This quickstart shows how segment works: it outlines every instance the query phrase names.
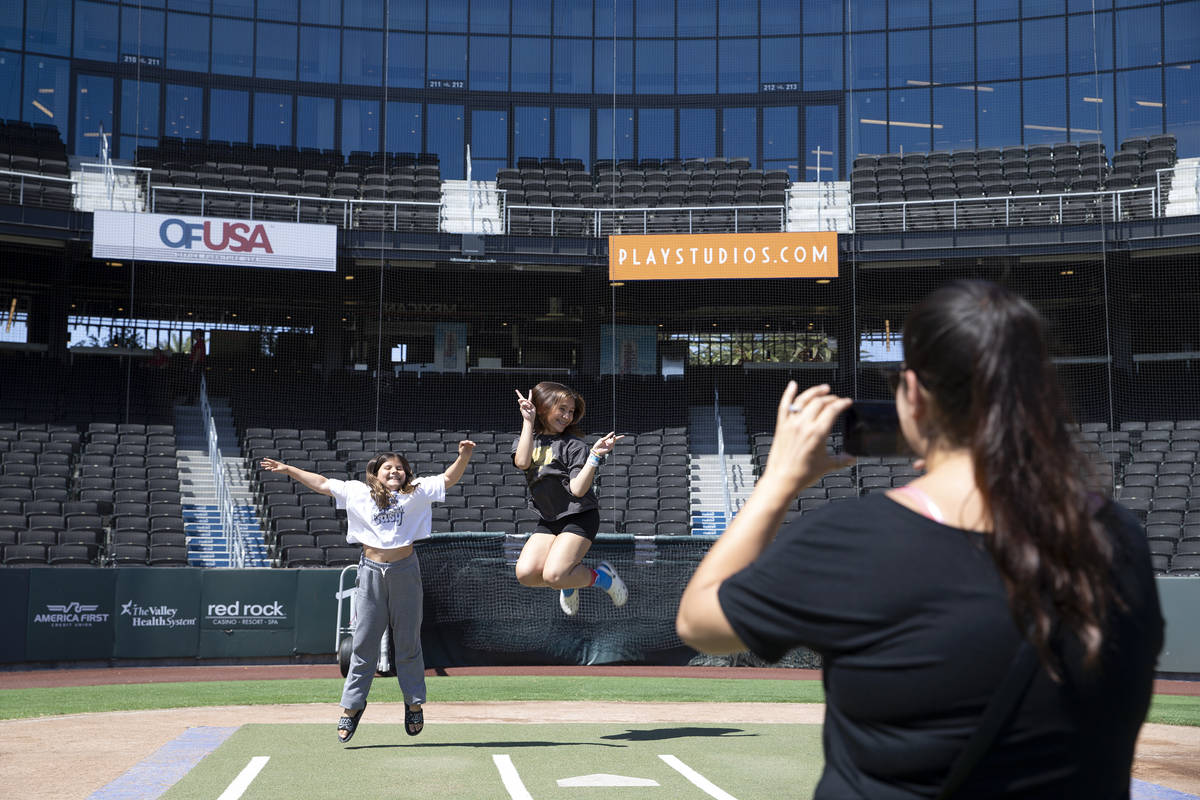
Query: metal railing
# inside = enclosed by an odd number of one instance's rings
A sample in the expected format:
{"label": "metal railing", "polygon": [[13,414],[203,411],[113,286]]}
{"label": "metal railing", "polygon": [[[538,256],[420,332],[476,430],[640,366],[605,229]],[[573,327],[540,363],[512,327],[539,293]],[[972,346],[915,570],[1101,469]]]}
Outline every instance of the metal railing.
{"label": "metal railing", "polygon": [[747,206],[605,207],[601,208],[507,205],[505,209],[505,229],[507,233],[517,235],[532,235],[601,237],[616,234],[750,232],[776,232],[786,230],[786,207],[781,205]]}
{"label": "metal railing", "polygon": [[1145,188],[1092,192],[940,199],[936,200],[853,204],[854,228],[857,232],[934,230],[1041,225],[1085,224],[1102,221],[1111,222],[1158,217],[1158,188]]}
{"label": "metal railing", "polygon": [[246,538],[239,521],[230,485],[232,481],[222,457],[219,442],[219,436],[207,394],[205,377],[201,374],[200,379],[200,406],[207,434],[208,454],[210,459],[215,492],[217,496],[220,518],[220,525],[228,543],[229,553],[229,566],[237,568],[244,567],[246,559]]}
{"label": "metal railing", "polygon": [[0,201],[5,200],[21,205],[33,205],[50,208],[70,209],[74,207],[77,181],[72,178],[4,170],[0,170]]}

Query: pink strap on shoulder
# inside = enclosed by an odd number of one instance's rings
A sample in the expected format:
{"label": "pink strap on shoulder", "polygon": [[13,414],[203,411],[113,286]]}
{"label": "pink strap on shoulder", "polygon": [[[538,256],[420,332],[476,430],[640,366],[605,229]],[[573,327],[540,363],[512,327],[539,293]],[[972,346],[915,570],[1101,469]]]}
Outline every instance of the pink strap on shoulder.
{"label": "pink strap on shoulder", "polygon": [[935,502],[926,493],[910,484],[894,489],[899,493],[907,493],[918,501],[924,508],[924,515],[939,523],[945,524],[945,516]]}

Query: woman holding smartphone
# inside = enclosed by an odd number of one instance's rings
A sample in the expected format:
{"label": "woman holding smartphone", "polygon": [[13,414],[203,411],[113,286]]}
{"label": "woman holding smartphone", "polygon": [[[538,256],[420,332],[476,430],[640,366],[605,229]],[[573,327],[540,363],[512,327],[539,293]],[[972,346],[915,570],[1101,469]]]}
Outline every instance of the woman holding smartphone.
{"label": "woman holding smartphone", "polygon": [[[683,595],[676,624],[681,639],[706,653],[750,650],[771,661],[800,644],[822,654],[827,703],[824,737],[826,763],[817,798],[942,798],[948,786],[971,798],[1128,798],[1134,744],[1148,708],[1163,626],[1144,535],[1136,517],[1084,481],[1091,470],[1072,438],[1072,425],[1049,358],[1041,318],[1025,300],[992,283],[959,281],[931,294],[910,313],[903,328],[906,362],[896,376],[895,397],[902,434],[927,471],[905,488],[819,508],[780,531],[780,522],[799,492],[848,460],[825,453],[826,436],[852,401],[834,396],[828,386],[788,386],[778,408],[776,433],[766,467],[751,497],[701,563]],[[994,736],[968,758],[961,757],[982,719],[999,720]],[[1030,677],[1012,693],[998,691],[1024,660]],[[1013,697],[1003,716],[988,710],[991,697]]]}

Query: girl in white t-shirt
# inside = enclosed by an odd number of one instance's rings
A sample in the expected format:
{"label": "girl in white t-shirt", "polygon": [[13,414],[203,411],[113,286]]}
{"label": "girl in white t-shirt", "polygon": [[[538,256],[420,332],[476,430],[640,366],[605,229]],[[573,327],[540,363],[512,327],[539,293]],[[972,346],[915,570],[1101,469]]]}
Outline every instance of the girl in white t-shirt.
{"label": "girl in white t-shirt", "polygon": [[425,700],[424,667],[420,636],[423,603],[419,563],[412,544],[431,535],[432,503],[445,500],[445,491],[461,479],[476,443],[465,439],[458,444],[458,457],[443,474],[415,479],[409,461],[397,453],[379,453],[368,462],[364,482],[333,479],[299,469],[269,458],[262,459],[261,468],[286,474],[313,491],[334,497],[337,506],[347,512],[347,540],[363,546],[354,596],[356,616],[351,661],[343,691],[338,728],[339,742],[350,741],[360,721],[377,665],[383,632],[391,625],[397,677],[406,702],[405,731],[415,737],[423,728],[423,704]]}

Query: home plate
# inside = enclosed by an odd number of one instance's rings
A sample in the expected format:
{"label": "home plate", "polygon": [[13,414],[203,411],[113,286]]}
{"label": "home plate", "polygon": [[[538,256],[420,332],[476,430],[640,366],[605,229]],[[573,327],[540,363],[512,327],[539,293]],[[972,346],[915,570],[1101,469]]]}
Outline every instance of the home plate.
{"label": "home plate", "polygon": [[600,773],[557,780],[557,784],[561,787],[642,787],[659,786],[658,782],[650,779]]}

